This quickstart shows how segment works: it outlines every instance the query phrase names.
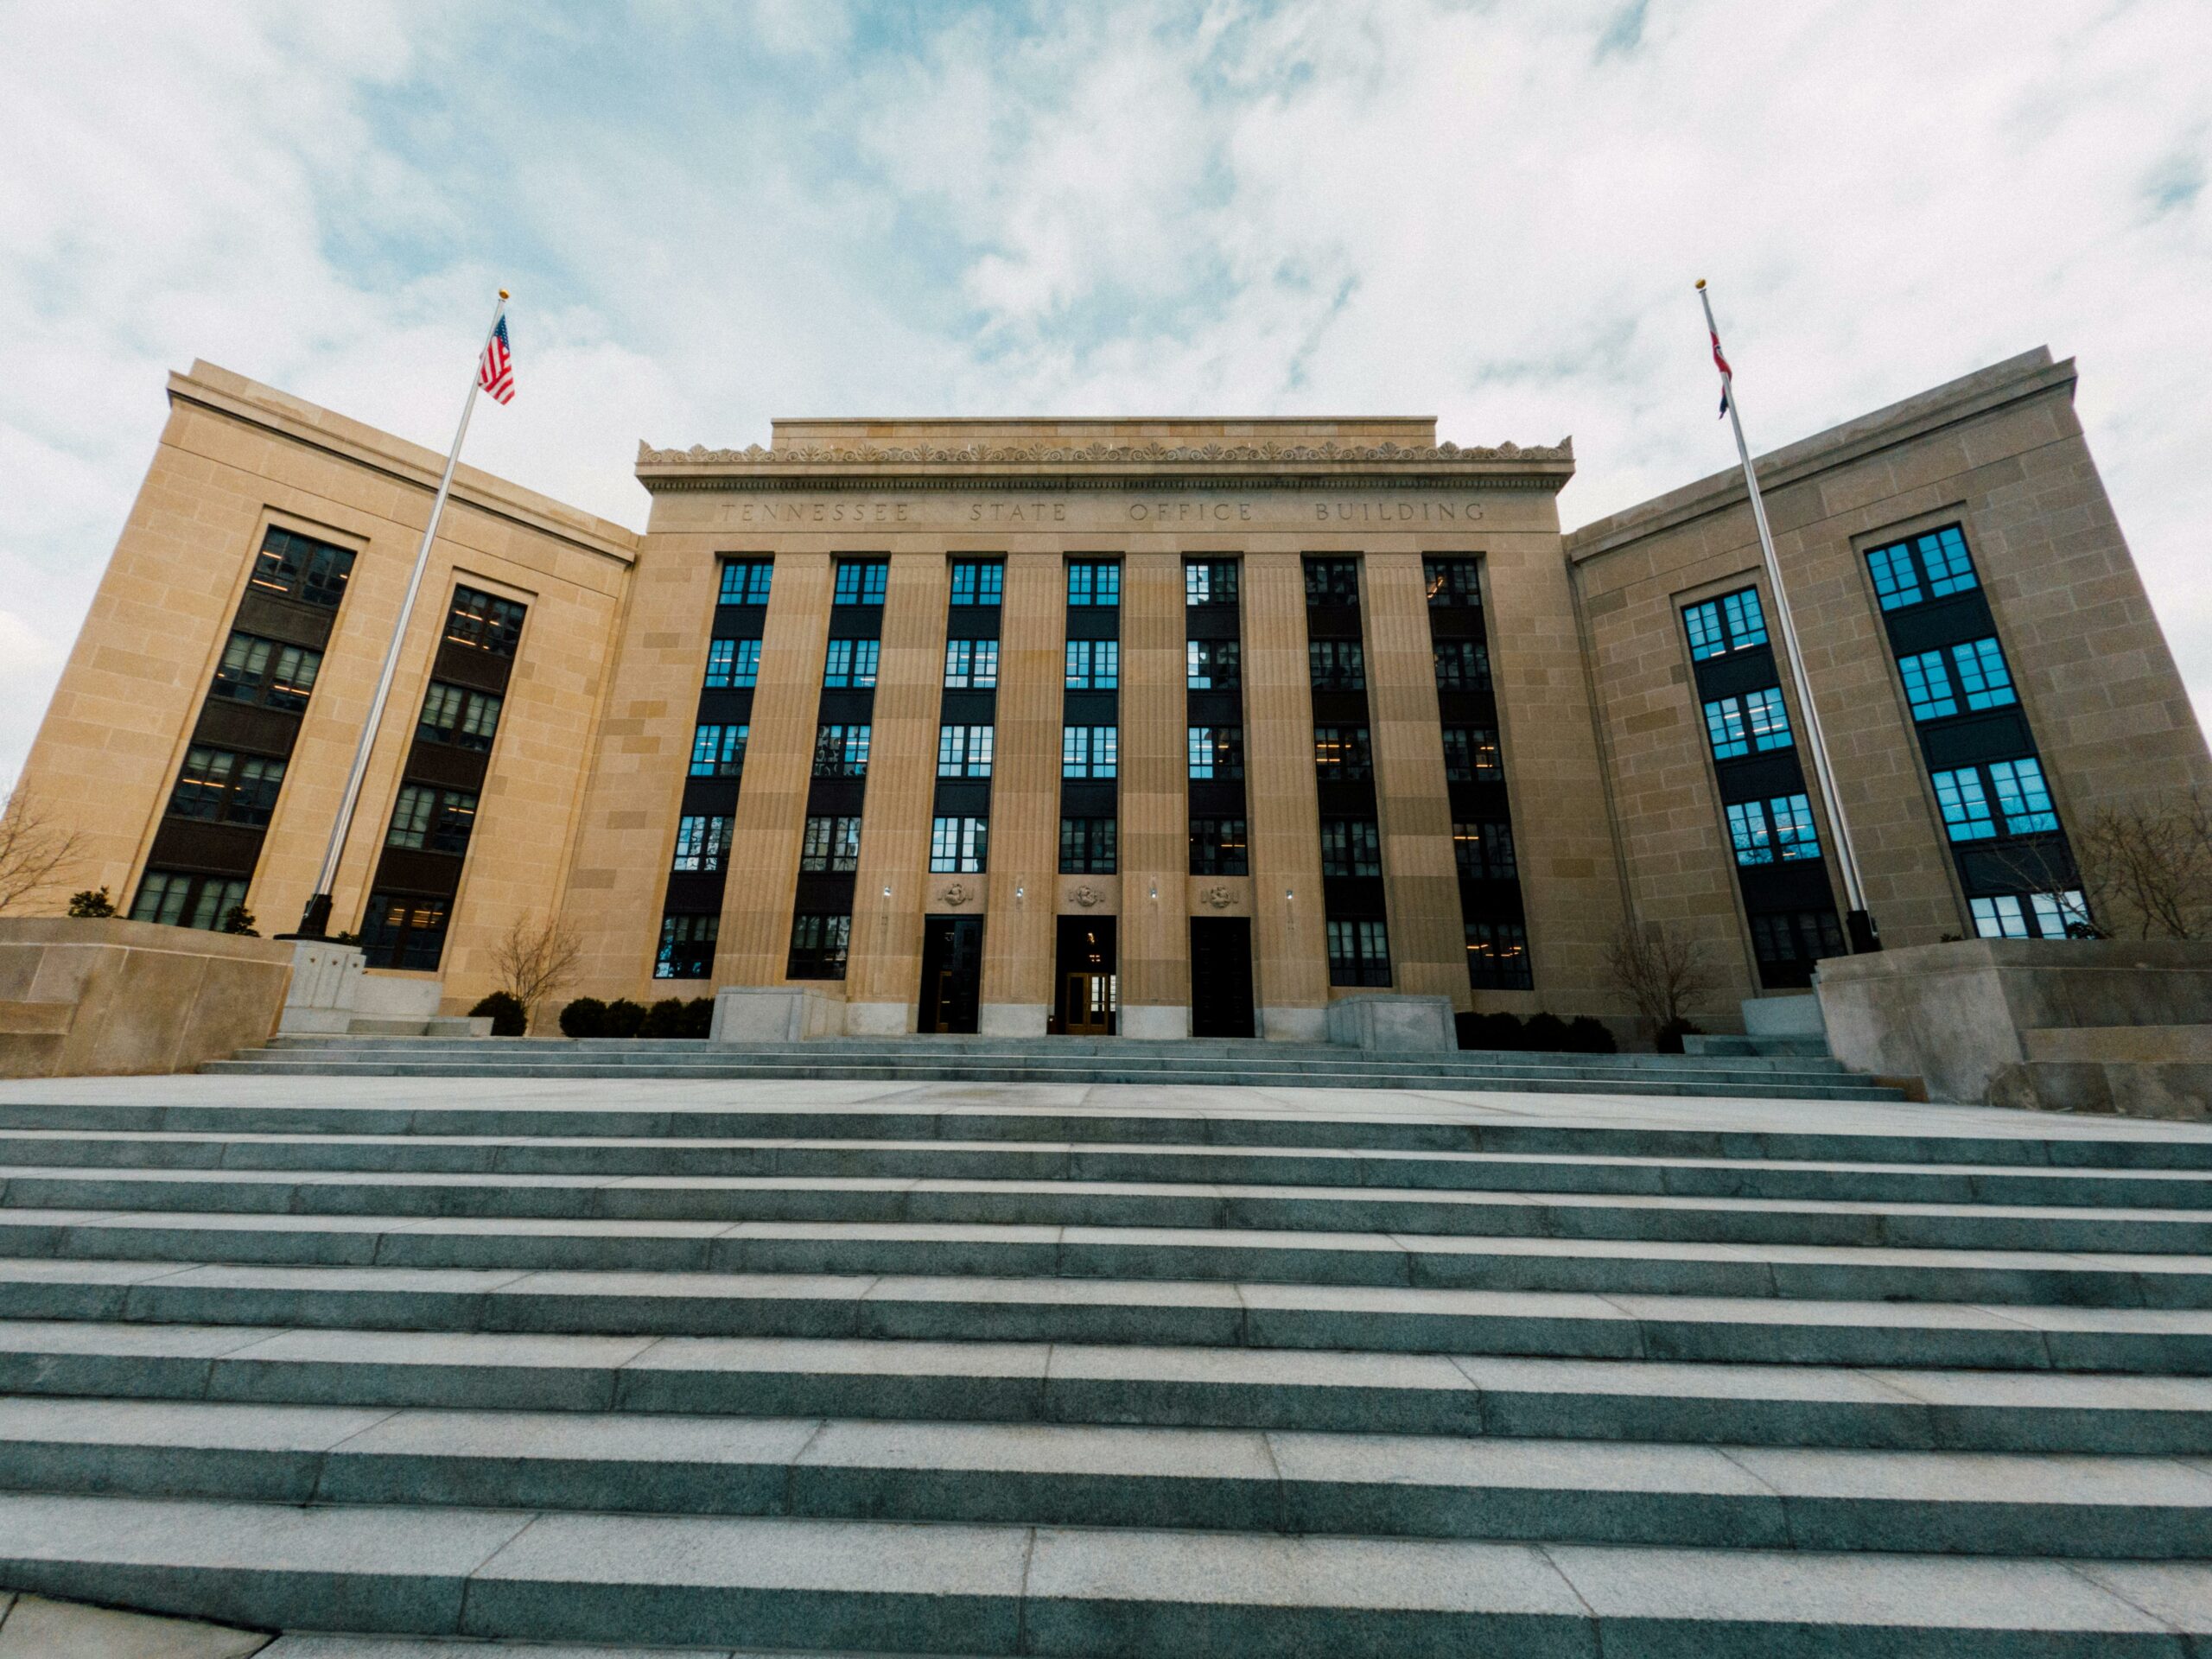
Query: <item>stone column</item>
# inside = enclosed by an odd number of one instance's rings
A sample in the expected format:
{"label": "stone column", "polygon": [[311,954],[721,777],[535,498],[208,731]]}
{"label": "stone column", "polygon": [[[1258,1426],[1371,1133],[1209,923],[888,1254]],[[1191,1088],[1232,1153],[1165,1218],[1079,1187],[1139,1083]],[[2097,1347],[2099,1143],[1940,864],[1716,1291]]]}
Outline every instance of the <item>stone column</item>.
{"label": "stone column", "polygon": [[1243,628],[1248,817],[1253,887],[1255,995],[1260,1035],[1271,1039],[1316,1042],[1325,1040],[1328,983],[1302,563],[1294,552],[1246,556],[1243,573]]}
{"label": "stone column", "polygon": [[1187,910],[1188,825],[1185,599],[1181,556],[1172,550],[1128,554],[1123,566],[1121,629],[1119,843],[1122,896],[1118,953],[1122,1033],[1134,1038],[1185,1038],[1190,1033],[1190,974]]}
{"label": "stone column", "polygon": [[1065,590],[1062,559],[1056,552],[1008,554],[1004,580],[988,889],[979,1029],[982,1034],[1044,1036],[1052,993],[1057,891],[1061,709],[1064,682]]}

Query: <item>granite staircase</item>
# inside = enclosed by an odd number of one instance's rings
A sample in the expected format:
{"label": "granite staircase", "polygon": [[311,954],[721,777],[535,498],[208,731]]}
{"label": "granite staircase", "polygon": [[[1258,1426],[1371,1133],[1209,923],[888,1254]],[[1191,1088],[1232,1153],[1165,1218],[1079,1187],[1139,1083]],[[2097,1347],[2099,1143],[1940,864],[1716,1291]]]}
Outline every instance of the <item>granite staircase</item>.
{"label": "granite staircase", "polygon": [[198,1078],[0,1096],[0,1587],[276,1629],[708,1649],[1170,1659],[1170,1656],[2174,1655],[2212,1649],[2212,1136],[2171,1125],[2106,1125],[1862,1105],[1747,1114],[1718,1103],[1569,1105],[1098,1090],[1070,1104],[1033,1088],[855,1090],[739,1082],[493,1086],[456,1071],[436,1082]]}
{"label": "granite staircase", "polygon": [[1901,1099],[1897,1088],[1847,1071],[1825,1054],[1584,1054],[1493,1051],[1370,1051],[1343,1046],[1226,1039],[1173,1041],[1059,1037],[1031,1039],[936,1036],[725,1044],[680,1040],[525,1039],[472,1040],[357,1036],[283,1038],[201,1069],[213,1074],[346,1077],[749,1079],[1382,1089],[1470,1090],[1861,1101]]}

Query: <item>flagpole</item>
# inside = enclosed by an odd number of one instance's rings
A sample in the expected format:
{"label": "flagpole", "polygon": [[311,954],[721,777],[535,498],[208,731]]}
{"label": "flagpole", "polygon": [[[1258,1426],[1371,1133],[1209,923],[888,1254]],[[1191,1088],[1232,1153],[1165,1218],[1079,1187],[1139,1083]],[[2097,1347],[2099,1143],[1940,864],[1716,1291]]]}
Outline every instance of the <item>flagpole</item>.
{"label": "flagpole", "polygon": [[1847,927],[1852,951],[1860,954],[1880,950],[1878,934],[1866,904],[1865,891],[1841,798],[1838,791],[1750,451],[1745,439],[1730,371],[1719,348],[1717,326],[1705,279],[1696,283],[1723,384],[1724,397],[1739,457],[1784,649],[1798,691],[1798,701],[1817,783],[1825,804],[1836,845],[1847,906]]}
{"label": "flagpole", "polygon": [[389,698],[409,623],[423,578],[480,385],[482,353],[487,349],[502,321],[510,292],[502,288],[478,359],[472,365],[471,378],[456,432],[436,491],[357,747],[314,892],[305,908],[297,933],[285,937],[315,939],[326,938],[333,907],[333,891],[346,842],[349,835],[372,752]]}

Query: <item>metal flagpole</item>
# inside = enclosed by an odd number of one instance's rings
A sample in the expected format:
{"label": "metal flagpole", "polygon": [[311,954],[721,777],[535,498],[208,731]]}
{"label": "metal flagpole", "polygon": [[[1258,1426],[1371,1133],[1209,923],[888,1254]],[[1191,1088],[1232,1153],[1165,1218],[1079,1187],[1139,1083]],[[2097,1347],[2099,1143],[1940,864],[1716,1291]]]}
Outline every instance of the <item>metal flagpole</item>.
{"label": "metal flagpole", "polygon": [[353,762],[314,893],[304,911],[297,934],[284,937],[318,939],[326,938],[333,906],[332,893],[372,749],[391,689],[409,622],[421,587],[481,380],[482,351],[488,348],[504,315],[510,291],[502,289],[479,357],[473,365],[470,384],[451,449],[436,492]]}
{"label": "metal flagpole", "polygon": [[1848,910],[1847,925],[1851,948],[1855,954],[1880,950],[1878,933],[1869,911],[1844,808],[1836,785],[1752,461],[1742,427],[1732,374],[1719,348],[1717,326],[1705,279],[1696,283],[1723,382],[1726,404],[1738,453],[1785,652],[1799,694],[1798,699],[1815,775],[1835,839]]}

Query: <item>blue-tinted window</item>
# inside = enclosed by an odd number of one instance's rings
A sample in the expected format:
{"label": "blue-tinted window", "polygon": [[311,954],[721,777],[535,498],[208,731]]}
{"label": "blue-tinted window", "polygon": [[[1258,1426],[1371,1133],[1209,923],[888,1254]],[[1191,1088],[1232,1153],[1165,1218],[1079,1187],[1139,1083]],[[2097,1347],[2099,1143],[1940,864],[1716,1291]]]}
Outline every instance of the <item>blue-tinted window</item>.
{"label": "blue-tinted window", "polygon": [[1993,763],[1988,767],[1989,778],[2010,834],[2054,832],[2058,827],[2056,815],[2038,760],[2031,757]]}
{"label": "blue-tinted window", "polygon": [[2017,697],[1999,642],[1995,638],[1987,637],[1951,647],[1959,682],[1969,709],[1983,709],[2016,703]]}
{"label": "blue-tinted window", "polygon": [[1899,665],[1914,720],[1922,721],[1957,714],[1958,705],[1942,651],[1934,651],[1900,658]]}
{"label": "blue-tinted window", "polygon": [[1785,705],[1778,686],[1749,693],[1744,699],[1746,720],[1755,748],[1763,753],[1791,747],[1793,741]]}
{"label": "blue-tinted window", "polygon": [[1068,690],[1111,690],[1118,688],[1118,640],[1068,640],[1065,646],[1065,685]]}
{"label": "blue-tinted window", "polygon": [[1737,862],[1745,865],[1758,865],[1819,857],[1820,849],[1808,797],[1800,793],[1764,801],[1730,804],[1726,810]]}
{"label": "blue-tinted window", "polygon": [[1705,702],[1704,714],[1715,760],[1741,757],[1749,753],[1749,737],[1743,708],[1739,698],[1731,697]]}
{"label": "blue-tinted window", "polygon": [[1065,727],[1063,735],[1063,777],[1072,779],[1110,779],[1116,776],[1118,728],[1111,726],[1099,727]]}
{"label": "blue-tinted window", "polygon": [[1869,550],[1866,556],[1881,609],[1901,609],[1931,597],[1942,597],[1975,588],[1978,581],[1961,530],[1954,526]]}
{"label": "blue-tinted window", "polygon": [[746,689],[756,686],[761,645],[759,639],[734,639],[720,638],[710,642],[709,657],[704,683],[707,689]]}
{"label": "blue-tinted window", "polygon": [[955,561],[950,567],[950,604],[954,606],[997,606],[1001,603],[1004,566],[998,562]]}
{"label": "blue-tinted window", "polygon": [[1808,795],[1799,793],[1770,800],[1768,804],[1775,831],[1776,842],[1781,859],[1787,861],[1817,858],[1821,852],[1812,810]]}
{"label": "blue-tinted window", "polygon": [[1949,838],[1955,842],[1993,837],[1998,833],[1981,777],[1977,768],[1967,767],[1932,773],[1932,780]]}
{"label": "blue-tinted window", "polygon": [[719,925],[718,915],[677,915],[664,917],[653,976],[658,979],[705,979],[710,977]]}
{"label": "blue-tinted window", "polygon": [[825,660],[823,685],[828,688],[872,688],[876,684],[880,658],[880,640],[865,639],[842,639],[828,641]]}
{"label": "blue-tinted window", "polygon": [[747,724],[702,723],[696,728],[689,774],[696,777],[740,777],[750,729]]}
{"label": "blue-tinted window", "polygon": [[723,605],[766,606],[769,599],[772,567],[768,560],[734,560],[722,563],[717,603]]}
{"label": "blue-tinted window", "polygon": [[1683,613],[1693,658],[1704,660],[1766,643],[1768,636],[1762,607],[1756,589],[1745,588],[1715,600],[1686,607]]}
{"label": "blue-tinted window", "polygon": [[849,560],[837,562],[832,603],[837,606],[881,606],[885,601],[887,582],[887,562],[880,560],[856,561]]}
{"label": "blue-tinted window", "polygon": [[1067,565],[1067,603],[1071,607],[1116,607],[1119,598],[1121,568],[1117,562],[1073,561]]}

